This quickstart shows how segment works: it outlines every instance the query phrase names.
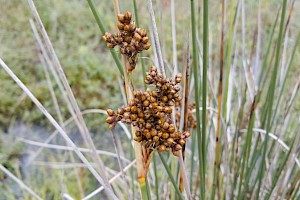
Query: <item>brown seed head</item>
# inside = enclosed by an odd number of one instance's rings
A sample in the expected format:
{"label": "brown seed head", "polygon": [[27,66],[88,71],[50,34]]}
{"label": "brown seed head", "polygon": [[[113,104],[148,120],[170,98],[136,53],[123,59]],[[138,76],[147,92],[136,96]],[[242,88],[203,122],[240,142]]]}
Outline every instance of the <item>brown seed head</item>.
{"label": "brown seed head", "polygon": [[187,132],[184,132],[186,138],[187,138],[191,136],[191,133],[189,131],[185,131]]}
{"label": "brown seed head", "polygon": [[175,127],[174,124],[170,124],[169,127],[169,129],[168,129],[170,133],[173,133],[175,131]]}
{"label": "brown seed head", "polygon": [[150,103],[148,100],[145,100],[143,103],[144,107],[148,107]]}
{"label": "brown seed head", "polygon": [[131,12],[127,11],[126,13],[125,11],[124,18],[124,19],[130,21],[132,17],[132,16]]}
{"label": "brown seed head", "polygon": [[184,145],[185,144],[185,140],[181,139],[180,139],[178,143],[181,145]]}
{"label": "brown seed head", "polygon": [[159,146],[158,147],[158,151],[166,152],[165,151],[167,150],[166,147],[167,146],[161,145]]}
{"label": "brown seed head", "polygon": [[130,117],[131,120],[134,121],[137,119],[137,115],[135,114],[131,114]]}
{"label": "brown seed head", "polygon": [[136,113],[137,111],[137,107],[135,106],[131,106],[131,111],[132,113]]}
{"label": "brown seed head", "polygon": [[174,145],[174,149],[177,151],[181,150],[182,148],[183,147],[179,144],[175,144],[177,145]]}
{"label": "brown seed head", "polygon": [[114,111],[111,109],[107,109],[107,113],[109,116],[113,116],[114,115]]}
{"label": "brown seed head", "polygon": [[153,139],[154,142],[158,142],[159,141],[159,137],[158,136],[154,136]]}
{"label": "brown seed head", "polygon": [[114,117],[112,117],[108,116],[106,119],[106,123],[110,124],[114,122]]}
{"label": "brown seed head", "polygon": [[167,122],[165,122],[162,127],[164,127],[162,128],[167,130],[169,127],[169,123]]}
{"label": "brown seed head", "polygon": [[147,50],[152,46],[148,43],[144,45],[144,49]]}
{"label": "brown seed head", "polygon": [[147,37],[143,37],[142,39],[142,43],[147,44],[149,40],[149,38]]}
{"label": "brown seed head", "polygon": [[162,138],[165,139],[169,138],[169,134],[166,132],[165,132],[162,134]]}
{"label": "brown seed head", "polygon": [[168,103],[168,97],[167,96],[163,96],[162,99],[162,101],[166,103],[167,101]]}
{"label": "brown seed head", "polygon": [[118,16],[117,17],[120,22],[124,22],[124,14],[118,14]]}
{"label": "brown seed head", "polygon": [[134,137],[134,140],[138,142],[141,142],[142,141],[142,137]]}

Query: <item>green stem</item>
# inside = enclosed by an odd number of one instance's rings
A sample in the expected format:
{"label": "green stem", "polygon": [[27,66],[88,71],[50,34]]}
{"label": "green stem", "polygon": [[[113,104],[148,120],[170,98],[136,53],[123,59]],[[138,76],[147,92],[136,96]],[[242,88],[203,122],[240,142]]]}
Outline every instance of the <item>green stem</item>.
{"label": "green stem", "polygon": [[155,153],[153,153],[153,160],[154,168],[155,182],[155,189],[156,199],[159,200],[159,192],[158,187],[159,185],[158,180],[157,169],[157,165],[155,155]]}
{"label": "green stem", "polygon": [[[96,10],[95,6],[92,0],[87,0],[87,1],[92,12],[100,30],[103,35],[106,33],[104,32],[106,32],[104,27],[100,19],[99,15]],[[121,62],[116,53],[113,49],[110,49],[111,54],[115,62],[122,77],[124,77],[124,74]]]}
{"label": "green stem", "polygon": [[158,152],[160,158],[163,164],[164,165],[167,172],[171,181],[171,182],[173,185],[177,194],[178,194],[178,197],[182,200],[183,200],[182,194],[181,193],[172,174],[170,169],[167,163],[162,154],[163,153]]}
{"label": "green stem", "polygon": [[205,146],[206,140],[206,113],[207,107],[206,109],[207,89],[207,71],[209,60],[208,54],[209,42],[209,37],[208,18],[208,0],[204,0],[203,23],[203,69],[202,98],[202,143],[203,163],[203,171],[204,169],[203,176],[203,181],[205,184],[205,176],[206,158],[205,160],[206,154],[206,148],[205,150],[206,144]]}
{"label": "green stem", "polygon": [[199,83],[198,78],[199,80],[198,73],[199,62],[198,59],[198,52],[197,45],[196,30],[195,9],[194,0],[191,0],[191,12],[192,32],[192,37],[193,57],[193,64],[194,72],[193,72],[195,84],[195,91],[194,89],[195,95],[196,112],[197,128],[197,137],[198,147],[199,167],[199,175],[201,185],[200,186],[200,191],[201,199],[205,199],[205,181],[204,174],[203,155],[202,140],[200,126],[200,113],[199,106],[200,108],[199,97]]}

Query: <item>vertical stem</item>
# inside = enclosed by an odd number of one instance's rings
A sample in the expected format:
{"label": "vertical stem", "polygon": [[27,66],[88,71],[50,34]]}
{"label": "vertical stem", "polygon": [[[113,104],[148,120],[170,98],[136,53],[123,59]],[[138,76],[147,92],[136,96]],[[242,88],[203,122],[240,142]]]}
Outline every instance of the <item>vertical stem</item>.
{"label": "vertical stem", "polygon": [[205,183],[203,159],[203,155],[202,140],[200,128],[200,113],[199,106],[200,108],[199,97],[199,85],[198,78],[199,80],[198,74],[198,70],[199,64],[198,57],[197,40],[196,35],[195,6],[194,0],[191,0],[191,13],[192,33],[192,37],[193,57],[194,77],[195,84],[195,91],[194,89],[195,95],[196,112],[197,128],[197,137],[198,147],[199,167],[199,175],[201,186],[200,185],[201,192],[200,190],[201,199],[205,199]]}
{"label": "vertical stem", "polygon": [[159,185],[158,180],[157,169],[157,165],[156,160],[155,153],[153,153],[153,163],[154,167],[155,181],[155,189],[156,199],[159,200],[159,194],[158,190],[159,191],[158,187]]}
{"label": "vertical stem", "polygon": [[[203,163],[203,175],[202,179],[204,185],[206,183],[205,178],[206,158],[206,131],[206,113],[207,107],[206,109],[207,89],[207,70],[209,62],[208,54],[209,42],[208,13],[208,0],[204,0],[203,15],[203,65],[203,69],[202,98],[202,143]],[[205,198],[205,193],[204,195],[204,200]]]}
{"label": "vertical stem", "polygon": [[160,44],[158,34],[155,18],[155,17],[152,4],[152,0],[147,0],[148,9],[150,16],[152,28],[154,42],[157,54],[159,66],[158,67],[164,78],[166,76],[164,66]]}
{"label": "vertical stem", "polygon": [[[134,12],[136,23],[137,27],[140,27],[139,22],[139,20],[137,10],[137,5],[136,0],[133,0]],[[142,67],[143,79],[145,80],[146,73],[144,60],[143,58],[141,59]],[[145,83],[144,81],[144,88],[146,91],[147,87]],[[143,57],[143,52],[141,52],[140,55],[140,57]]]}

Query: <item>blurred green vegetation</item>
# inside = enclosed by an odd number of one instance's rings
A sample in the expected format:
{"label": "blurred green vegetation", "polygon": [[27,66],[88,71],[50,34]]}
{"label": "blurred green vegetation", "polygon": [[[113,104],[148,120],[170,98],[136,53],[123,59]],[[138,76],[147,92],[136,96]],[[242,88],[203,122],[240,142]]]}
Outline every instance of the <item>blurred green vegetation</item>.
{"label": "blurred green vegetation", "polygon": [[[100,42],[101,35],[100,35],[88,5],[83,1],[57,1],[37,1],[36,5],[53,44],[59,59],[64,69],[70,85],[79,105],[82,110],[89,108],[98,108],[115,107],[121,103],[121,98],[115,65],[108,55],[108,51],[104,48],[104,44]],[[26,1],[11,0],[1,4],[0,10],[1,28],[0,37],[1,41],[0,56],[15,73],[55,117],[54,108],[42,66],[38,56],[35,40],[28,21],[30,17],[29,8]],[[0,127],[8,127],[14,119],[24,122],[31,122],[43,126],[47,124],[42,114],[24,94],[5,72],[4,70],[0,70]],[[112,12],[106,9],[103,1],[98,7],[100,13],[105,12],[110,13]],[[113,15],[103,14],[104,21],[113,23]],[[65,106],[61,106],[62,112],[65,117],[70,117]],[[60,105],[64,105],[63,101],[59,94],[57,86],[55,87]]]}
{"label": "blurred green vegetation", "polygon": [[[93,16],[85,0],[53,0],[45,1],[34,1],[62,65],[81,110],[92,108],[98,108],[105,109],[109,107],[115,109],[123,103],[118,80],[118,70],[108,50],[101,40],[101,35]],[[57,118],[44,73],[32,31],[29,24],[30,13],[27,1],[11,0],[0,0],[0,56],[41,102],[53,116]],[[8,128],[19,122],[37,125],[46,129],[52,127],[42,114],[31,101],[11,79],[4,70],[0,69],[0,132],[7,132]],[[56,182],[65,181],[69,192],[76,197],[80,196],[78,191],[74,174],[68,174],[61,180],[60,176],[62,172],[53,173],[44,169],[40,170],[34,181],[30,182],[31,187],[36,189],[43,185],[39,192],[46,199],[60,199],[61,191]],[[169,1],[153,0],[164,58],[167,63],[167,72],[171,74],[168,69],[172,67],[172,39]],[[189,4],[182,1],[176,1],[176,24],[178,59],[179,71],[185,63],[185,54],[187,41],[190,29],[190,12]],[[13,139],[0,137],[0,162],[14,173],[19,174],[19,164],[16,158],[21,157],[22,145],[13,144]],[[211,48],[210,57],[216,58],[211,60],[210,67],[217,72],[220,37],[220,12],[210,12],[210,26]],[[264,49],[267,43],[271,28],[276,16],[278,0],[262,1],[262,28],[261,36]],[[246,1],[247,22],[246,45],[245,52],[249,58],[251,51],[252,37],[257,25],[257,1]],[[112,1],[95,0],[98,11],[105,26],[110,33],[116,31],[114,14]],[[104,133],[94,137],[96,141],[101,141],[106,133],[107,141],[111,139],[107,131],[103,116],[96,114],[86,118],[88,126],[92,131]],[[289,101],[295,82],[299,79],[300,69],[299,65],[300,59],[300,51],[298,47],[294,63],[288,76],[288,81],[284,95],[285,102]],[[81,180],[85,194],[91,192],[97,184],[90,174],[80,169]],[[288,56],[292,48],[295,36],[299,29],[297,22],[300,16],[300,12],[294,12],[289,33],[291,36],[288,42],[291,46],[287,51]],[[138,2],[141,26],[147,28],[150,24],[146,6],[144,1]],[[55,90],[64,119],[68,119],[70,115],[56,85]],[[137,67],[133,78],[136,87],[142,87],[143,82],[141,74],[141,67]],[[144,56],[146,67],[153,63],[152,48]],[[132,10],[131,1],[120,1],[121,11]],[[99,147],[108,151],[114,151],[110,141]],[[46,151],[47,159],[57,161],[55,155]],[[212,11],[220,9],[218,2],[209,6]],[[106,166],[111,167],[115,164],[106,158],[104,161]],[[300,102],[298,101],[293,112],[300,113]],[[237,29],[237,40],[241,41],[241,30]],[[237,70],[242,74],[242,66],[238,63]],[[6,192],[11,189],[0,182]],[[295,6],[295,11],[300,9],[299,0]],[[0,180],[5,179],[4,175],[0,173]],[[30,199],[28,195],[24,192],[25,199]],[[6,195],[7,200],[14,198]],[[275,49],[275,41],[271,47]],[[216,79],[215,74],[210,75]],[[7,140],[9,145],[4,145]],[[238,56],[242,52],[236,52]],[[199,27],[200,36],[202,31]],[[129,147],[129,142],[125,146]],[[33,175],[36,171],[32,170]],[[8,183],[12,185],[13,181]]]}

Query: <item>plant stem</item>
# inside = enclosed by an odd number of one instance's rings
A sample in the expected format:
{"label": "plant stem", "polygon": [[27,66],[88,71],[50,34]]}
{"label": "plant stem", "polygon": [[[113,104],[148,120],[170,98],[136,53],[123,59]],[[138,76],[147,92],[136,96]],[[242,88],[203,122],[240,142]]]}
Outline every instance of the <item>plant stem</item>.
{"label": "plant stem", "polygon": [[206,159],[206,113],[207,107],[206,109],[207,89],[207,71],[209,60],[208,53],[209,49],[209,38],[208,17],[208,0],[204,0],[203,15],[203,73],[202,71],[203,76],[202,83],[202,155],[203,153],[202,160],[203,164],[202,179],[202,187],[204,192],[203,197],[204,200],[205,198],[205,183],[206,183],[205,179]]}
{"label": "plant stem", "polygon": [[200,128],[200,113],[199,106],[200,108],[199,97],[199,87],[198,78],[199,80],[198,73],[198,69],[199,65],[198,56],[197,42],[196,33],[195,10],[194,0],[191,0],[191,13],[192,33],[192,37],[193,57],[194,77],[195,85],[195,91],[194,89],[195,95],[196,112],[197,128],[197,137],[198,147],[199,167],[199,175],[201,185],[200,186],[200,191],[201,199],[205,199],[205,181],[204,174],[203,155],[202,140]]}
{"label": "plant stem", "polygon": [[[106,32],[104,27],[97,12],[94,4],[92,0],[87,0],[88,3],[91,10],[93,14],[97,24],[102,34],[104,35],[105,33]],[[118,57],[116,53],[113,49],[110,49],[111,54],[115,62],[122,77],[124,76],[124,71],[123,73],[122,65],[119,58]]]}

